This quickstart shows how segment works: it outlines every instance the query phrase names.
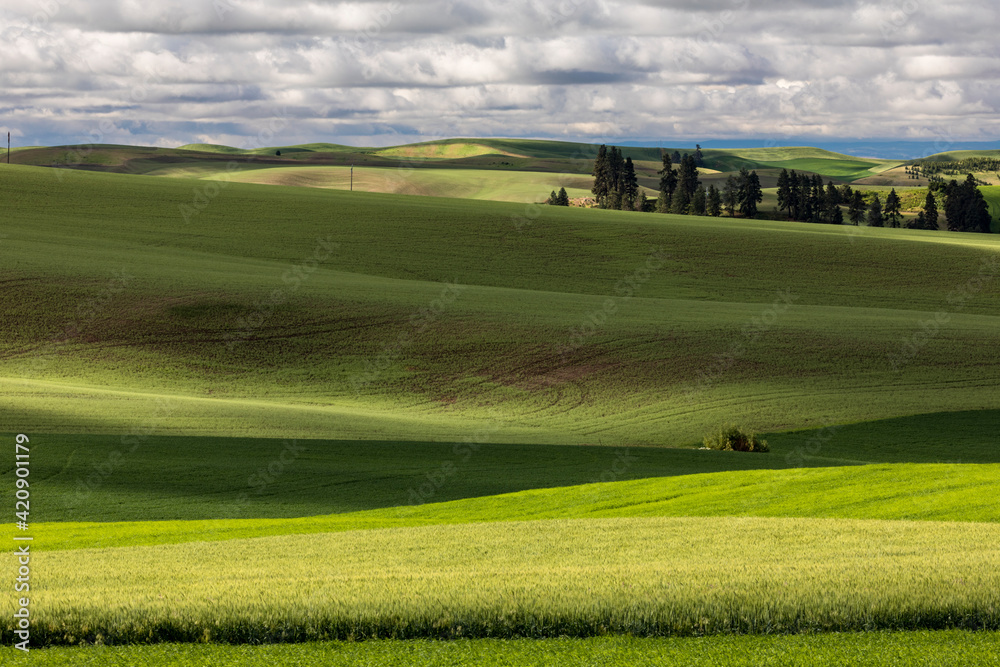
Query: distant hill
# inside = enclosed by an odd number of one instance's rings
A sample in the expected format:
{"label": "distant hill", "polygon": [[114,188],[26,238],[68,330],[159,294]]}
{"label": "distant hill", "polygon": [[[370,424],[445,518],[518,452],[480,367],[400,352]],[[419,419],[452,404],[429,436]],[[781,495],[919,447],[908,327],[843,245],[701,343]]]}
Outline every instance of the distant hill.
{"label": "distant hill", "polygon": [[[452,138],[389,147],[356,147],[330,143],[244,148],[214,144],[189,144],[175,148],[116,145],[66,146],[22,148],[10,154],[14,164],[211,180],[234,179],[250,182],[338,189],[351,188],[351,174],[345,168],[355,168],[353,185],[359,190],[529,202],[543,201],[551,191],[565,186],[578,199],[589,196],[589,182],[599,145],[547,140],[496,138]],[[730,175],[745,168],[758,171],[765,188],[773,188],[782,168],[821,176],[826,180],[876,186],[913,187],[926,186],[926,181],[915,181],[904,168],[912,162],[863,158],[810,146],[703,148],[705,182],[721,186]],[[694,152],[691,147],[621,146],[624,155],[634,161],[640,185],[650,194],[657,190],[663,154]],[[975,156],[1000,156],[1000,151],[956,151],[932,155],[925,160],[953,161]],[[483,171],[502,172],[506,175],[491,180]],[[411,175],[405,183],[399,177],[403,173]],[[413,176],[413,170],[422,170],[419,177]]]}

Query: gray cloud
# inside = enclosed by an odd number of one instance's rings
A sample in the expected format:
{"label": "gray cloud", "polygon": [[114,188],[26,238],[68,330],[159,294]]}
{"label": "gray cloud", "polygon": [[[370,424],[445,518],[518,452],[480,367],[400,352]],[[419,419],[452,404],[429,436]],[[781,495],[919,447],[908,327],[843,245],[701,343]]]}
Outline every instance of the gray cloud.
{"label": "gray cloud", "polygon": [[870,1],[854,0],[674,0],[631,3],[609,0],[420,0],[413,2],[270,0],[42,0],[35,2],[0,0],[0,105],[5,109],[0,131],[9,129],[24,143],[76,143],[93,140],[171,145],[200,141],[237,144],[259,133],[275,116],[290,120],[275,142],[323,141],[389,144],[430,136],[467,135],[540,136],[609,141],[652,137],[691,138],[759,136],[874,137],[991,140],[999,136],[1000,54],[993,42],[999,9],[989,0],[944,4],[921,0]]}

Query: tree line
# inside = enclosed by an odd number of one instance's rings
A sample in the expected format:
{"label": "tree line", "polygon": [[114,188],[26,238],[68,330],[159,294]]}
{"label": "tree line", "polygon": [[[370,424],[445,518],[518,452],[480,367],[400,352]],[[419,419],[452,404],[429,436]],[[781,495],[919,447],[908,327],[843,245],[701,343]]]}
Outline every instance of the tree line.
{"label": "tree line", "polygon": [[[732,217],[756,218],[764,195],[757,172],[742,167],[738,175],[730,175],[721,190],[713,184],[706,188],[699,178],[698,166],[705,164],[699,145],[694,155],[663,152],[658,195],[655,202],[648,199],[639,186],[634,164],[617,147],[601,145],[594,163],[592,191],[600,208],[717,217],[725,213]],[[816,174],[811,175],[783,169],[777,183],[778,210],[791,220],[827,224],[847,224],[899,228],[903,220],[901,200],[894,187],[883,201],[877,192],[863,192],[845,184],[838,186]],[[954,180],[946,184],[942,181],[932,183],[925,199],[923,209],[905,227],[913,229],[939,229],[940,214],[937,202],[942,199],[947,228],[952,231],[990,232],[992,218],[976,179],[971,172],[962,184]],[[570,206],[565,188],[551,192],[548,204]]]}
{"label": "tree line", "polygon": [[[592,192],[600,208],[618,210],[628,210],[706,216],[721,216],[725,210],[733,217],[737,211],[744,217],[755,217],[763,195],[759,179],[755,171],[741,170],[739,176],[731,176],[721,191],[713,184],[706,188],[699,178],[698,167],[704,165],[704,157],[699,144],[694,154],[663,151],[658,194],[655,201],[649,200],[639,186],[634,165],[630,157],[625,157],[617,147],[602,145],[598,151],[593,170],[594,183]],[[563,200],[562,193],[554,193],[550,195],[550,203],[559,203]]]}
{"label": "tree line", "polygon": [[1000,172],[1000,159],[988,157],[973,157],[951,161],[921,160],[917,161],[913,164],[926,175],[945,173],[955,175],[961,173],[967,173]]}

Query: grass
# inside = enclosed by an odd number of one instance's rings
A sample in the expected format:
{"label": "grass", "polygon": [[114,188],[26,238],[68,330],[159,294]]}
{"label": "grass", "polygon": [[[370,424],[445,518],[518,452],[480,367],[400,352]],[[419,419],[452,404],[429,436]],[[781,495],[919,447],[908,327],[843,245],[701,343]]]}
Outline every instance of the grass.
{"label": "grass", "polygon": [[[157,491],[149,492],[147,506],[136,505],[131,513],[155,520],[106,522],[129,513],[119,508],[95,517],[105,522],[34,523],[35,550],[41,551],[222,541],[243,538],[506,521],[648,517],[730,517],[735,516],[945,521],[996,523],[1000,520],[992,495],[998,465],[901,464],[766,471],[722,472],[539,489],[441,502],[440,487],[427,476],[413,485],[398,506],[323,516],[295,518],[302,509],[287,500],[306,484],[297,479],[285,479],[263,495],[226,490],[223,482],[213,485],[211,493],[184,495],[174,516],[190,515],[194,506],[206,520],[162,520],[168,507],[159,508]],[[624,477],[639,465],[627,456],[608,464],[605,478]],[[92,510],[128,502],[128,495],[94,494]],[[459,465],[458,472],[440,477],[450,487],[451,477],[467,485]],[[422,497],[420,481],[432,493]],[[183,495],[183,485],[174,486],[175,495]],[[52,497],[47,484],[39,493]],[[394,488],[402,498],[402,487]]]}
{"label": "grass", "polygon": [[[37,583],[35,640],[45,642],[286,641],[378,637],[532,637],[997,627],[997,517],[989,493],[996,476],[997,377],[999,241],[995,237],[527,207],[519,204],[2,166],[4,298],[0,304],[0,432],[31,432]],[[377,155],[329,145],[285,147],[281,158],[258,152],[239,177],[326,179],[357,158],[359,183],[403,159],[417,165],[407,185],[498,197],[481,178],[503,179],[505,191],[534,169],[539,184],[584,162],[575,143],[484,140]],[[86,169],[202,175],[238,154],[110,147],[85,156]],[[844,179],[887,165],[799,149],[715,159],[769,160],[768,180],[782,164],[811,165]],[[773,452],[754,455],[692,450],[706,432],[733,421],[766,435]],[[441,646],[448,652],[482,644],[349,644],[346,651]],[[68,148],[18,152],[19,161],[66,161]],[[659,149],[635,149],[647,180]],[[830,651],[856,651],[882,635],[862,635]]]}
{"label": "grass", "polygon": [[[34,613],[32,636],[42,645],[101,641],[105,644],[192,641],[233,643],[365,639],[595,636],[609,633],[641,636],[877,630],[958,629],[1000,629],[1000,600],[996,586],[1000,526],[988,524],[698,517],[545,521],[438,526],[155,546],[37,553],[32,560]],[[0,636],[9,645],[12,622],[5,621]]]}
{"label": "grass", "polygon": [[[288,667],[306,664],[335,666],[376,665],[388,667],[436,667],[440,665],[482,665],[492,667],[526,667],[538,665],[656,667],[666,664],[682,664],[694,667],[758,667],[762,665],[789,667],[850,664],[862,667],[935,667],[942,664],[964,667],[998,664],[997,633],[950,631],[838,633],[811,635],[722,636],[707,638],[662,638],[602,637],[586,639],[516,640],[462,640],[446,642],[428,640],[312,643],[295,645],[241,646],[194,644],[167,644],[147,646],[97,647],[84,649],[54,648],[32,651],[32,664],[41,666],[82,667],[97,664],[108,667],[126,667],[165,664],[181,666]],[[20,658],[5,646],[0,655],[9,654],[11,662]]]}
{"label": "grass", "polygon": [[[705,473],[854,465],[865,463],[943,463],[959,479],[978,464],[997,464],[1000,456],[993,434],[1000,422],[997,410],[934,414],[788,433],[767,434],[772,453],[756,456],[688,449],[489,443],[494,431],[486,430],[454,443],[309,440],[164,436],[140,430],[123,436],[31,434],[38,449],[32,463],[48,502],[34,511],[37,522],[304,517],[463,499],[600,482],[699,475],[702,480]],[[900,469],[885,475],[878,484],[909,494]],[[841,476],[831,469],[829,479],[846,484],[862,469],[850,468]],[[910,518],[905,514],[883,514],[878,506],[865,506],[859,512],[874,511],[872,516]],[[789,498],[803,494],[823,500],[803,487],[788,489]],[[687,488],[687,482],[662,480],[671,489]],[[0,471],[0,479],[13,480],[13,465]],[[732,477],[733,484],[747,484],[752,477]],[[964,518],[945,513],[937,518]],[[503,518],[499,509],[489,518]],[[246,493],[246,504],[235,502]]]}
{"label": "grass", "polygon": [[[762,432],[937,411],[1000,408],[993,392],[1000,292],[988,289],[1000,240],[987,236],[866,229],[851,237],[843,229],[792,223],[735,221],[547,208],[525,224],[521,205],[229,184],[188,224],[177,211],[207,185],[200,182],[73,172],[59,184],[48,170],[11,166],[19,185],[4,193],[15,217],[6,224],[9,277],[19,288],[1,304],[0,395],[6,407],[0,429],[17,432],[28,422],[39,432],[122,434],[151,419],[158,434],[177,435],[457,441],[488,428],[493,442],[688,445],[719,424],[734,420]],[[404,346],[396,342],[443,292],[445,280],[468,286]],[[905,343],[939,310],[949,321],[912,355]],[[123,270],[131,277],[123,289],[112,276]],[[656,261],[649,249],[662,248],[671,257]],[[326,252],[318,240],[340,245]]]}
{"label": "grass", "polygon": [[[356,191],[449,197],[530,203],[544,201],[551,191],[565,186],[571,198],[589,197],[592,180],[588,177],[515,171],[495,171],[480,169],[434,169],[426,168],[405,170],[385,167],[359,167],[354,169],[353,187]],[[151,175],[184,176],[237,182],[348,190],[351,186],[351,167],[311,167],[289,166],[246,169],[235,175],[210,164],[202,166],[169,167],[154,171]]]}

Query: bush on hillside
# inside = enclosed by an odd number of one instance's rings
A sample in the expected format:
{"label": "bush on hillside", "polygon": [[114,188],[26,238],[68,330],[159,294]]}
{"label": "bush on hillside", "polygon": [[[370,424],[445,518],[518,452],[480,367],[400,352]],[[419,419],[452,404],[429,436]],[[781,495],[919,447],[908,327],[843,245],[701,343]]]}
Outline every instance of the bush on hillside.
{"label": "bush on hillside", "polygon": [[760,438],[752,432],[745,431],[741,426],[730,426],[720,429],[718,433],[705,436],[703,443],[706,448],[715,450],[726,451],[755,452],[770,452],[766,441]]}

